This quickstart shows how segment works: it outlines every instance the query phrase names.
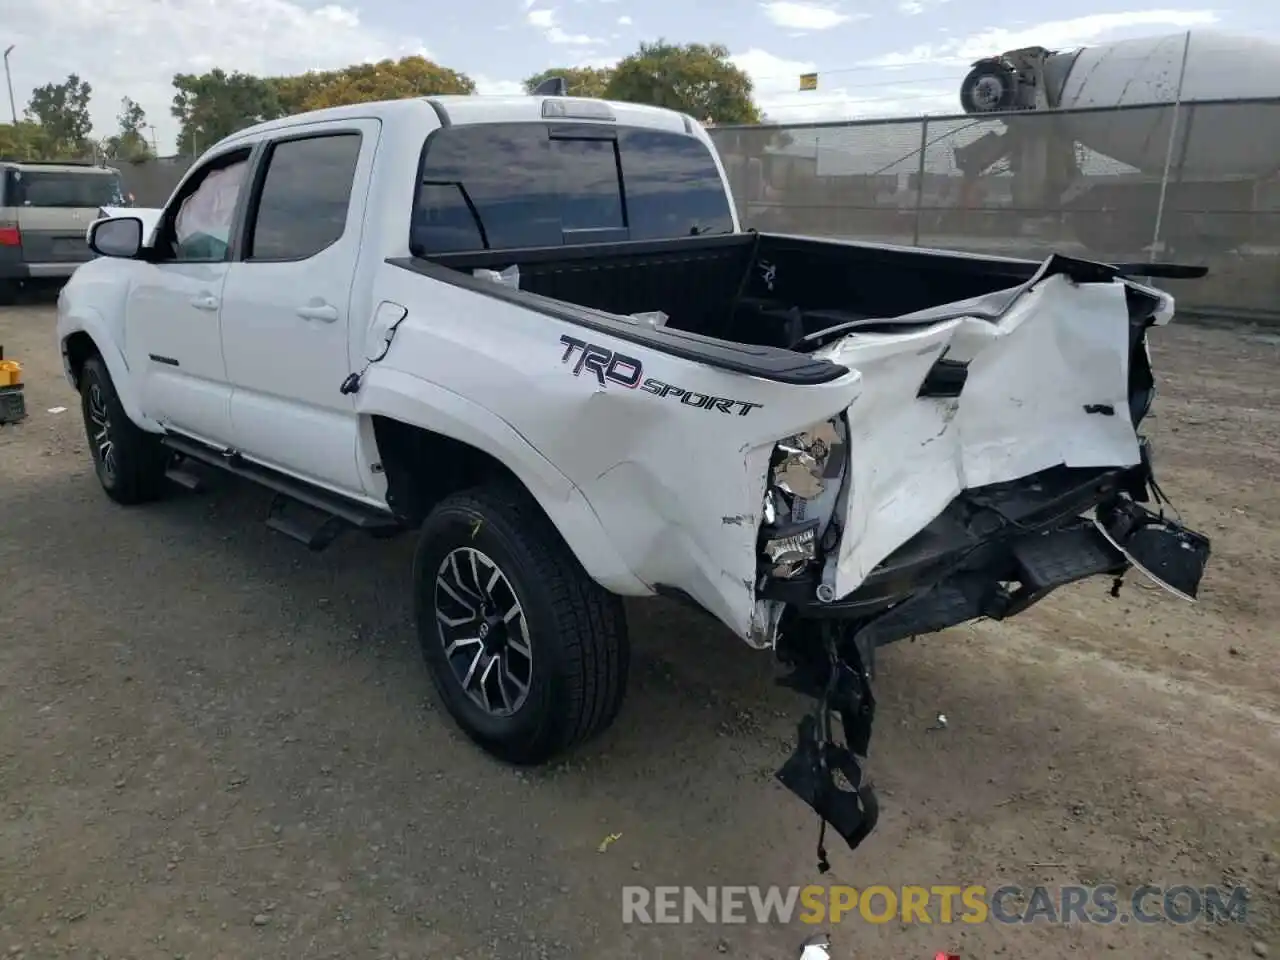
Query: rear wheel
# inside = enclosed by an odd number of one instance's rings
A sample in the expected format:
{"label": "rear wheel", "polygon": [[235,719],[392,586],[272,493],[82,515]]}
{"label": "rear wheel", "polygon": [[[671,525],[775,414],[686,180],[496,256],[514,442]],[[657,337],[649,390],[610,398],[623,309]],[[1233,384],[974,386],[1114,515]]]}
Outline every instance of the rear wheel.
{"label": "rear wheel", "polygon": [[118,503],[130,505],[151,501],[160,497],[164,490],[168,452],[157,436],[142,430],[130,420],[122,405],[106,367],[100,357],[94,356],[86,360],[80,379],[81,404],[87,439],[97,476],[105,492]]}
{"label": "rear wheel", "polygon": [[463,492],[443,500],[424,522],[414,562],[415,608],[418,634],[433,683],[451,716],[472,740],[499,759],[520,764],[542,764],[605,729],[615,719],[625,694],[629,665],[629,648],[622,602],[591,580],[552,525],[523,491],[497,485]]}

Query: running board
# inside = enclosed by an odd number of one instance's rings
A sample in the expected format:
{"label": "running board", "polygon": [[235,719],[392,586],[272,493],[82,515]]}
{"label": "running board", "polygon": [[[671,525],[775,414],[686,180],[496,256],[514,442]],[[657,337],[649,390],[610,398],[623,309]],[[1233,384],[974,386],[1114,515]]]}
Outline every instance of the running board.
{"label": "running board", "polygon": [[202,478],[188,470],[182,465],[179,458],[175,456],[176,463],[170,464],[166,470],[166,476],[170,481],[192,493],[204,493],[204,484]]}
{"label": "running board", "polygon": [[271,503],[265,523],[269,528],[293,539],[314,551],[324,550],[341,534],[347,525],[346,521],[295,500],[288,496],[277,493]]}
{"label": "running board", "polygon": [[324,550],[347,526],[371,533],[388,533],[398,530],[401,525],[393,515],[318,488],[269,468],[249,461],[234,452],[225,452],[189,438],[170,434],[161,439],[164,445],[185,458],[250,481],[275,493],[266,522],[269,527],[302,543],[314,550]]}

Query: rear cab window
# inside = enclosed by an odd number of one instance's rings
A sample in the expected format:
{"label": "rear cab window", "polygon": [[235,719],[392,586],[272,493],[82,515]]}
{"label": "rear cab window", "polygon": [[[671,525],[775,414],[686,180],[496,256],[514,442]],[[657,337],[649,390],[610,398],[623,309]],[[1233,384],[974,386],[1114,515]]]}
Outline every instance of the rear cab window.
{"label": "rear cab window", "polygon": [[118,175],[111,173],[31,170],[8,169],[5,176],[5,205],[12,207],[68,208],[99,208],[105,206],[125,206],[126,202]]}
{"label": "rear cab window", "polygon": [[732,208],[711,152],[701,141],[690,135],[636,127],[573,123],[521,122],[453,126],[434,132],[425,146],[411,227],[411,251],[419,256],[481,250],[555,246],[607,241],[671,239],[699,234],[733,232]]}

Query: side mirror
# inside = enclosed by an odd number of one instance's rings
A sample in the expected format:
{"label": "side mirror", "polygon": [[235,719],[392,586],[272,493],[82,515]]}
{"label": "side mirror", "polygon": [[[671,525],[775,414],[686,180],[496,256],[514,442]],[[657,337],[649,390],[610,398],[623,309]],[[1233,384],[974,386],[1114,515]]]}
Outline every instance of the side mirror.
{"label": "side mirror", "polygon": [[89,247],[94,253],[108,257],[128,259],[135,258],[141,250],[143,239],[143,221],[137,217],[115,217],[96,221],[89,226],[86,239]]}

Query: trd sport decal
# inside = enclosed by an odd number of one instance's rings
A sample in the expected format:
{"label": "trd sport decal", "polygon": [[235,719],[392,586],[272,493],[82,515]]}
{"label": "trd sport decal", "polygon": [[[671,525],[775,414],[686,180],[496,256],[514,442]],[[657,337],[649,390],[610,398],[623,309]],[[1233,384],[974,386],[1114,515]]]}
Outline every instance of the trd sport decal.
{"label": "trd sport decal", "polygon": [[761,408],[761,404],[710,395],[684,389],[644,375],[641,361],[613,351],[607,348],[564,335],[559,340],[565,347],[561,362],[568,365],[578,354],[571,371],[578,377],[585,371],[594,374],[601,386],[611,383],[630,389],[638,388],[661,398],[670,398],[695,408],[745,416],[754,409]]}

